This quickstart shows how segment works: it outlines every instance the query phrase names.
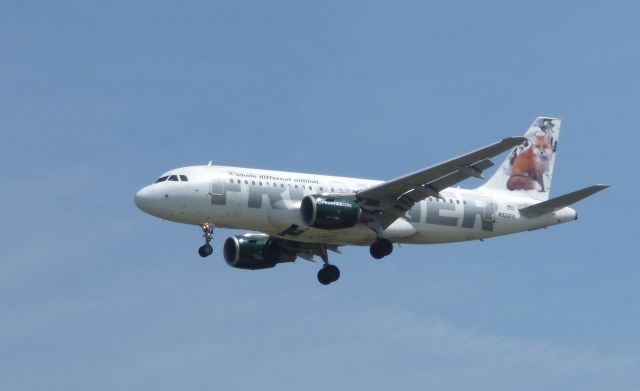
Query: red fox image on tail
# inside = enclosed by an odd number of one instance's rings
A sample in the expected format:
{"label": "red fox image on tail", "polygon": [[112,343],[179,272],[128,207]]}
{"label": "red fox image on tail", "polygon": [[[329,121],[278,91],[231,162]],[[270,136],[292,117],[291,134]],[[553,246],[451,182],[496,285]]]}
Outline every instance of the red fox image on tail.
{"label": "red fox image on tail", "polygon": [[545,192],[544,179],[544,174],[549,170],[549,162],[553,155],[553,147],[549,135],[544,135],[535,137],[530,148],[519,154],[515,159],[512,166],[511,175],[507,182],[507,188],[510,190],[532,190],[536,189],[536,182],[540,187],[539,192]]}

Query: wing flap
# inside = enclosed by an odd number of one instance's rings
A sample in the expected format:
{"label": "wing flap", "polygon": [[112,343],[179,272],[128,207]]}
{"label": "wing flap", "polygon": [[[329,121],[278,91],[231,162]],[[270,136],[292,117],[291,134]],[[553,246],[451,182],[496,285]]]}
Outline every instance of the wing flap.
{"label": "wing flap", "polygon": [[477,177],[483,171],[493,166],[495,164],[487,158],[473,165],[462,167],[457,171],[429,183],[429,186],[439,191],[449,187],[470,177]]}
{"label": "wing flap", "polygon": [[525,216],[533,218],[544,214],[554,212],[581,200],[609,187],[609,185],[600,184],[591,186],[545,201],[523,208],[519,209],[520,213]]}

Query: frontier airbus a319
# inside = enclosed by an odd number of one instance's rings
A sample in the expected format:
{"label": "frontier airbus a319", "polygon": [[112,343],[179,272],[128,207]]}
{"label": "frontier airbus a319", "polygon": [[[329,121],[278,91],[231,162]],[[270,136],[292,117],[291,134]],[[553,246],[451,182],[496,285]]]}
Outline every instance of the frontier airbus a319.
{"label": "frontier airbus a319", "polygon": [[[372,257],[379,259],[392,253],[394,243],[442,243],[482,239],[541,228],[578,219],[576,211],[568,206],[609,186],[595,185],[549,200],[549,195],[561,121],[557,119],[541,117],[535,120],[523,137],[510,137],[480,149],[427,168],[387,181],[383,181],[212,165],[184,167],[168,171],[153,183],[139,190],[135,196],[135,203],[143,211],[161,219],[200,226],[206,243],[197,250],[203,258],[213,253],[211,242],[214,227],[243,229],[255,232],[227,238],[223,248],[223,257],[230,266],[245,269],[271,268],[280,263],[293,262],[299,257],[313,261],[315,256],[322,258],[323,264],[317,275],[319,282],[326,285],[338,280],[341,271],[328,261],[328,251],[339,252],[339,246],[351,245],[369,246]],[[451,187],[469,177],[482,178],[482,172],[494,164],[488,159],[509,150],[509,155],[491,178],[478,188],[471,190]]]}

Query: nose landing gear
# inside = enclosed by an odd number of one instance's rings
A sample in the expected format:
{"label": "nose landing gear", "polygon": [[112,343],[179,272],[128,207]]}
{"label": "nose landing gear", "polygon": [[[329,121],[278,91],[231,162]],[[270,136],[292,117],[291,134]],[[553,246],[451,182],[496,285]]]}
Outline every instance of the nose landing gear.
{"label": "nose landing gear", "polygon": [[207,222],[201,225],[203,233],[203,237],[205,238],[205,244],[198,249],[199,255],[204,258],[212,254],[213,253],[213,249],[209,242],[212,240],[213,234],[213,228]]}

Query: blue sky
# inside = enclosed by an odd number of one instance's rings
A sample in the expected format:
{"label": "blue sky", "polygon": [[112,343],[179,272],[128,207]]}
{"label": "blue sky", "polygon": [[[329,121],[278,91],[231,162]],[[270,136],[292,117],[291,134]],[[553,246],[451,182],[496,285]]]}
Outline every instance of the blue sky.
{"label": "blue sky", "polygon": [[[0,377],[4,390],[328,389],[559,390],[637,390],[640,386],[640,265],[637,258],[638,214],[632,200],[640,189],[637,176],[640,73],[640,6],[632,2],[468,2],[161,2],[52,2],[4,1],[0,6],[0,164],[5,168],[0,229]],[[199,228],[159,221],[135,209],[132,195],[168,168],[207,163],[384,179],[421,168],[512,135],[520,135],[538,114],[564,118],[551,195],[558,195],[595,183],[609,183],[613,187],[577,205],[580,220],[549,229],[479,242],[426,246],[403,246],[383,261],[372,261],[366,248],[347,248],[332,260],[342,269],[342,280],[326,288],[315,281],[318,266],[304,261],[255,272],[232,269],[223,262],[220,249],[225,238],[236,231],[217,230],[213,256],[203,261],[195,252],[201,244]]]}

